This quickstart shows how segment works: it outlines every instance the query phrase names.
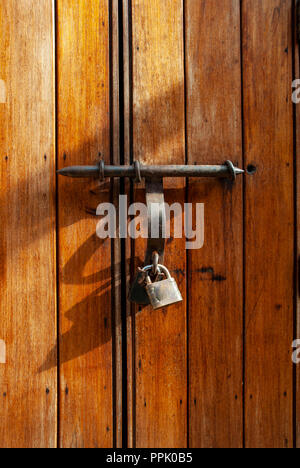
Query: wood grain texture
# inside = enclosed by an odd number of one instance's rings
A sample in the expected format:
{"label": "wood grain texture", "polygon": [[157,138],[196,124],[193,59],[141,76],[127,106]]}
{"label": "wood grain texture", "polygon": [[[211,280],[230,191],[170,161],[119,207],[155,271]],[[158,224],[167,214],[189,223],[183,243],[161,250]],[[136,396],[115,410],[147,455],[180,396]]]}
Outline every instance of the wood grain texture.
{"label": "wood grain texture", "polygon": [[[122,345],[122,266],[121,242],[120,238],[116,238],[113,242],[114,280],[112,284],[113,296],[113,327],[115,331],[115,387],[114,391],[116,424],[115,433],[115,444],[117,448],[122,448],[123,435],[122,420],[123,398],[123,368]],[[110,45],[112,58],[111,63],[112,87],[111,91],[112,107],[112,112],[113,164],[117,165],[121,165],[120,154],[120,79],[119,68],[121,60],[119,46],[120,35],[119,24],[119,17],[122,13],[120,10],[118,0],[111,0],[111,43]],[[121,188],[121,184],[120,180],[113,180],[113,204],[117,207],[119,203],[119,197]],[[117,217],[117,226],[119,223],[119,218]]]}
{"label": "wood grain texture", "polygon": [[[54,1],[13,0],[0,3],[0,69],[1,91],[0,114],[0,211],[1,215],[0,232],[0,314],[0,339],[5,343],[6,355],[0,365],[0,448],[52,448],[56,446],[57,431],[56,325],[55,208],[54,64],[53,31]],[[50,369],[42,369],[49,350],[53,349],[54,366]]]}
{"label": "wood grain texture", "polygon": [[[183,0],[172,0],[147,2],[139,0],[133,0],[131,4],[132,90],[132,138],[133,158],[145,164],[181,164],[185,162],[184,106]],[[129,372],[129,388],[133,397],[132,410],[129,416],[132,431],[132,445],[138,447],[185,447],[187,443],[187,383],[186,348],[186,308],[185,300],[182,304],[163,310],[154,312],[151,307],[133,311],[132,323],[133,327],[128,339],[130,349],[128,353],[134,366],[133,373]],[[186,264],[184,239],[173,239],[167,246],[165,262],[176,279],[185,299],[185,280]],[[165,184],[167,201],[184,203],[185,188],[182,182],[170,181]],[[146,242],[139,239],[134,246],[135,269],[139,265],[143,265],[146,247]],[[145,202],[145,190],[136,188],[133,201]]]}
{"label": "wood grain texture", "polygon": [[[300,102],[296,106],[296,111],[295,115],[296,121],[296,150],[295,154],[296,158],[296,193],[297,231],[297,237],[296,256],[297,268],[296,291],[296,335],[295,339],[300,340]],[[300,448],[300,365],[298,364],[296,368],[296,394],[295,396],[296,404],[295,408],[296,412],[295,418],[296,424],[296,432],[295,436],[296,444],[296,448]],[[300,79],[300,50],[297,38],[296,37],[295,50],[295,79]]]}
{"label": "wood grain texture", "polygon": [[[126,263],[124,267],[125,272],[126,305],[126,350],[127,380],[126,397],[127,425],[127,439],[126,444],[129,448],[134,446],[135,426],[135,383],[134,379],[135,373],[134,344],[133,336],[134,328],[134,306],[129,300],[129,294],[132,278],[132,268],[133,264],[132,253],[133,242],[129,237],[124,241],[125,249],[124,255]],[[131,39],[132,35],[131,26],[131,0],[122,0],[123,32],[123,89],[124,93],[123,104],[124,125],[123,123],[124,139],[123,143],[124,149],[124,164],[128,165],[132,163],[132,93],[131,82],[132,78],[131,47]],[[124,192],[128,197],[127,205],[129,206],[131,202],[131,181],[125,178],[124,185]],[[128,216],[128,222],[130,221]]]}
{"label": "wood grain texture", "polygon": [[[238,448],[242,446],[243,436],[243,400],[242,383],[243,329],[243,220],[242,177],[234,184],[215,181],[189,181],[189,203],[205,203],[205,242],[202,250],[192,250],[188,253],[189,261],[189,417],[190,447]],[[241,89],[240,46],[240,14],[239,1],[225,0],[221,9],[219,0],[200,1],[186,0],[186,53],[188,164],[220,164],[229,159],[242,168]]]}
{"label": "wood grain texture", "polygon": [[246,263],[245,267],[246,283],[245,416],[245,435],[246,447],[282,448],[293,446],[293,373],[291,356],[293,336],[293,279],[294,261],[293,222],[293,118],[291,98],[292,66],[292,0],[254,0],[250,2],[243,2],[244,100],[245,132],[245,161],[256,168],[255,175],[247,177],[245,215]]}
{"label": "wood grain texture", "polygon": [[[59,299],[60,321],[60,443],[62,447],[113,447],[113,359],[111,307],[111,283],[112,277],[111,254],[111,239],[101,241],[96,235],[96,224],[98,220],[92,215],[98,204],[109,201],[111,192],[109,182],[97,187],[97,183],[84,180],[59,180],[59,278],[60,290]],[[94,163],[100,153],[108,164],[110,160],[109,40],[109,1],[88,0],[57,0],[58,29],[57,34],[58,80],[58,146],[59,166]]]}

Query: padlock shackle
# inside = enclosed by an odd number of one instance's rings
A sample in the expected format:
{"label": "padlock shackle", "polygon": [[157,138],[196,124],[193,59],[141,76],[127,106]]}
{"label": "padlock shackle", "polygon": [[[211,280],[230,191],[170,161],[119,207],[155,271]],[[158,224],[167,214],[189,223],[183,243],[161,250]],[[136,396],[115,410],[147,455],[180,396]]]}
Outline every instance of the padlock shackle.
{"label": "padlock shackle", "polygon": [[[162,272],[166,274],[167,279],[171,279],[171,275],[168,269],[163,265],[159,264],[157,267],[159,271],[160,274]],[[142,270],[146,272],[152,270],[153,266],[154,265],[149,265],[145,267]]]}

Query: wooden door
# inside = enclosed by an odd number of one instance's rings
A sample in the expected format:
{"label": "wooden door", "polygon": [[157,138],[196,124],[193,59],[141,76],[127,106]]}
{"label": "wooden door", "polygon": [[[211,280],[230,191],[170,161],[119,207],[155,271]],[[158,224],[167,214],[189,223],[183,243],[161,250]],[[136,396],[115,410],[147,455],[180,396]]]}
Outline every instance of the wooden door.
{"label": "wooden door", "polygon": [[[293,0],[222,0],[178,0],[3,0],[0,4],[0,202],[1,212],[0,235],[0,416],[0,447],[130,448],[265,447],[287,448],[300,446],[299,417],[299,368],[293,364],[293,344],[299,337],[300,326],[297,273],[299,244],[298,191],[299,108],[292,101],[292,81],[299,77],[299,53],[297,44],[295,4]],[[131,164],[137,160],[144,164],[222,164],[229,159],[247,172],[233,184],[225,181],[165,179],[165,201],[179,204],[184,212],[185,203],[204,203],[204,245],[200,249],[186,250],[186,239],[172,236],[167,242],[165,262],[176,279],[184,299],[181,304],[159,311],[135,306],[126,299],[136,268],[143,265],[146,239],[99,239],[96,234],[98,204],[112,202],[118,208],[119,194],[128,195],[128,202],[145,202],[145,187],[126,181],[70,180],[56,177],[56,170],[70,165],[92,165],[101,158],[112,164]]]}

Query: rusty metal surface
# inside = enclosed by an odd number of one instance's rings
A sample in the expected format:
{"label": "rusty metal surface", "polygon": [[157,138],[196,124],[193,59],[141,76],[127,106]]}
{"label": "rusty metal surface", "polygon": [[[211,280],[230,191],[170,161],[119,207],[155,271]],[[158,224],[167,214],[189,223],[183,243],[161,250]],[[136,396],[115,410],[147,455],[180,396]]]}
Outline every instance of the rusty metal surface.
{"label": "rusty metal surface", "polygon": [[164,259],[165,242],[166,242],[165,236],[166,218],[165,204],[164,200],[163,183],[163,179],[146,179],[146,199],[148,211],[148,234],[147,247],[144,264],[146,265],[153,264],[155,253],[158,253],[158,263],[163,263]]}
{"label": "rusty metal surface", "polygon": [[74,166],[64,168],[58,171],[59,175],[75,178],[102,178],[109,178],[126,177],[134,179],[136,182],[140,182],[142,178],[151,179],[168,178],[211,178],[230,179],[244,173],[244,171],[236,167],[228,160],[225,164],[221,165],[163,165],[147,166],[135,163],[131,166],[116,166],[104,165],[103,162],[94,166]]}
{"label": "rusty metal surface", "polygon": [[[162,281],[152,282],[150,276],[147,276],[146,281],[146,291],[149,297],[151,305],[155,311],[156,310],[170,306],[183,301],[183,299],[175,279],[171,277],[170,273],[167,268],[162,265],[158,265],[158,269],[165,274],[166,278]],[[144,271],[150,270],[153,267],[151,266],[145,267]]]}

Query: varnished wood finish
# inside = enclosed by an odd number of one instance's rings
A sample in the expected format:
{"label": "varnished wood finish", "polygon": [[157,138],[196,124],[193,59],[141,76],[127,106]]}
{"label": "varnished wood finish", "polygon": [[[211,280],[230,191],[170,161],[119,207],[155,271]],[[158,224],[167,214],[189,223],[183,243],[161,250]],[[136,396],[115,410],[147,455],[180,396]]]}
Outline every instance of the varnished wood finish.
{"label": "varnished wood finish", "polygon": [[[132,0],[131,8],[132,88],[132,134],[133,158],[145,164],[181,164],[185,162],[184,139],[184,73],[183,2],[179,0],[154,1],[148,2]],[[129,372],[129,389],[134,385],[133,400],[129,417],[132,429],[131,444],[137,447],[185,447],[187,443],[187,380],[186,357],[186,307],[185,302],[168,309],[154,312],[150,307],[142,309],[134,308],[133,327],[128,338],[130,350],[128,354],[133,357],[133,373]],[[185,286],[186,264],[184,239],[174,239],[168,246],[165,263],[176,278],[185,299]],[[165,184],[167,202],[184,203],[185,189],[182,181],[171,181]],[[134,246],[135,268],[143,264],[146,246],[145,241],[138,240]],[[136,189],[134,195],[135,201],[145,202],[145,193],[143,189]]]}
{"label": "varnished wood finish", "polygon": [[[129,447],[134,447],[135,427],[135,383],[134,379],[135,373],[134,344],[133,336],[134,328],[134,306],[129,300],[129,294],[132,278],[132,267],[134,263],[132,259],[133,242],[129,237],[124,241],[125,249],[125,264],[124,268],[125,272],[126,308],[126,340],[126,344],[127,375],[126,389],[127,393],[126,403],[127,419],[127,439],[125,443]],[[123,29],[123,77],[124,97],[123,101],[124,109],[124,122],[123,126],[124,134],[124,164],[130,165],[132,158],[132,112],[131,75],[132,71],[131,52],[131,0],[122,0]],[[124,184],[124,190],[128,197],[128,207],[131,201],[131,182],[125,179]]]}
{"label": "varnished wood finish", "polygon": [[[189,181],[189,203],[205,203],[205,242],[202,249],[188,252],[189,262],[189,408],[190,447],[241,447],[243,442],[243,394],[242,390],[243,322],[243,218],[242,178],[233,186],[229,183],[217,181]],[[186,51],[188,164],[218,164],[230,159],[242,168],[241,85],[240,50],[240,13],[239,2],[232,0],[223,0],[221,9],[219,0],[203,1],[186,0]]]}
{"label": "varnished wood finish", "polygon": [[[96,235],[96,218],[90,214],[100,203],[110,201],[110,184],[106,183],[99,189],[96,182],[60,180],[59,187],[59,287],[60,333],[60,443],[62,447],[113,447],[113,376],[111,302],[111,240],[101,241]],[[88,164],[97,159],[100,153],[108,164],[110,160],[109,42],[109,1],[88,0],[58,0],[57,5],[58,28],[57,34],[58,82],[58,157],[59,167],[78,164]]]}
{"label": "varnished wood finish", "polygon": [[[291,97],[292,70],[299,79],[300,70],[298,46],[292,47],[294,0],[41,0],[8,0],[0,2],[0,415],[0,448],[121,447],[128,431],[128,447],[180,448],[197,447],[300,447],[300,370],[292,365],[292,340],[300,337],[299,270],[297,282],[293,275],[299,268],[300,238],[300,163],[300,104],[293,108]],[[222,164],[227,158],[250,173],[233,184],[221,181],[166,180],[165,195],[167,203],[205,203],[205,237],[203,249],[185,252],[185,240],[171,238],[167,243],[165,261],[185,298],[183,303],[161,311],[127,305],[127,316],[122,319],[132,274],[144,261],[146,240],[102,241],[96,236],[96,207],[102,202],[114,201],[116,205],[123,182],[60,179],[56,188],[55,166],[92,165],[102,156],[106,163],[129,164],[138,159],[145,164]],[[124,181],[125,192],[131,201],[145,202],[145,188]],[[129,420],[122,424],[122,408]]]}
{"label": "varnished wood finish", "polygon": [[246,166],[253,165],[256,169],[255,175],[246,177],[245,233],[246,274],[245,347],[245,437],[246,447],[282,448],[293,446],[293,372],[291,359],[293,335],[293,276],[294,266],[293,237],[294,217],[293,194],[293,111],[291,99],[292,67],[292,0],[253,0],[243,3],[244,96],[245,156]]}
{"label": "varnished wood finish", "polygon": [[[0,367],[0,448],[51,448],[56,446],[57,422],[56,412],[57,392],[56,365],[56,298],[55,207],[54,66],[53,30],[54,2],[47,0],[12,0],[0,2],[0,78],[1,82],[0,117],[0,214],[1,218],[0,227],[0,338],[6,344],[6,357],[2,356]],[[54,367],[44,369],[43,365],[52,348]]]}
{"label": "varnished wood finish", "polygon": [[[113,320],[113,326],[115,337],[115,346],[113,351],[115,358],[114,392],[115,416],[115,444],[117,448],[122,448],[123,431],[122,424],[123,394],[123,376],[122,339],[122,275],[121,240],[118,238],[113,240],[113,249],[112,256],[114,264],[112,288],[113,300],[113,310],[112,314]],[[112,106],[112,116],[111,120],[112,130],[112,134],[113,164],[120,165],[120,92],[119,61],[121,60],[119,46],[119,15],[121,14],[118,0],[112,0],[110,4],[111,6],[111,45],[110,43],[111,56],[110,71],[112,79],[112,86],[110,91]],[[112,184],[113,190],[113,203],[117,207],[119,203],[120,188],[120,181],[114,180]]]}
{"label": "varnished wood finish", "polygon": [[[296,164],[295,166],[296,170],[296,210],[297,232],[296,263],[297,273],[295,289],[296,287],[296,335],[294,338],[298,340],[300,339],[300,158],[300,103],[298,103],[295,108],[296,127],[295,125],[296,133],[296,146],[295,150]],[[296,393],[295,397],[296,407],[295,405],[296,414],[294,415],[296,423],[296,430],[295,439],[297,448],[300,448],[300,366],[299,363],[295,369],[296,381]],[[300,79],[300,57],[299,44],[296,37],[295,40],[295,79]]]}

